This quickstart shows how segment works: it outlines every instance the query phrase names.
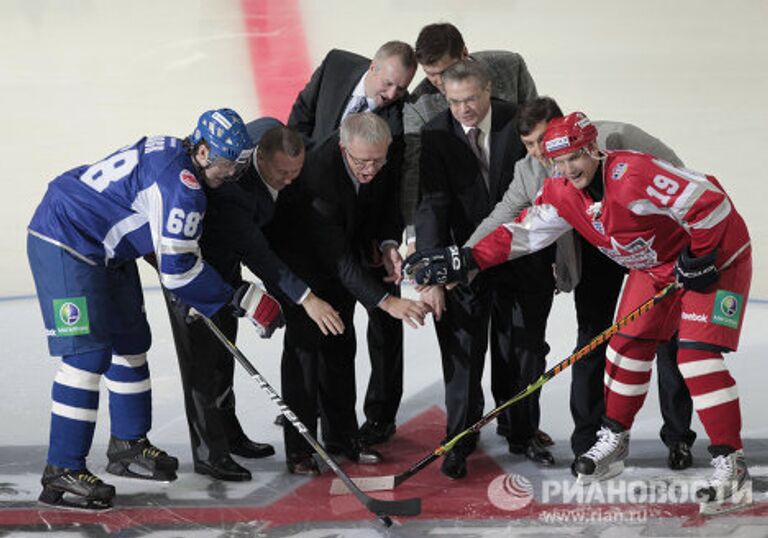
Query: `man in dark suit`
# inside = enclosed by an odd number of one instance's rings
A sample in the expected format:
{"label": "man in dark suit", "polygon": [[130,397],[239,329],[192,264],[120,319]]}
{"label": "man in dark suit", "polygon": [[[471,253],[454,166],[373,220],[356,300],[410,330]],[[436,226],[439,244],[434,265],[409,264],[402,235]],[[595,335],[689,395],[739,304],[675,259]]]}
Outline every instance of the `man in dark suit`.
{"label": "man in dark suit", "polygon": [[[241,283],[241,262],[264,281],[269,288],[278,290],[302,307],[322,331],[337,334],[343,331],[343,324],[337,312],[319,297],[280,260],[267,242],[261,229],[272,219],[276,199],[281,191],[297,177],[304,162],[305,153],[301,137],[272,118],[264,118],[247,125],[248,133],[257,145],[252,156],[252,163],[238,182],[224,185],[221,189],[207,193],[208,207],[204,221],[205,229],[201,242],[203,257],[235,288]],[[231,355],[200,320],[187,322],[187,309],[166,292],[185,396],[185,406],[192,444],[195,472],[228,481],[250,480],[250,472],[232,459],[230,454],[253,459],[274,454],[274,450],[269,444],[255,443],[247,438],[235,414],[235,397],[232,389],[234,365]],[[223,313],[213,319],[232,342],[236,339],[237,319]]]}
{"label": "man in dark suit", "polygon": [[[285,261],[318,292],[338,308],[346,329],[341,336],[323,336],[292,304],[285,304],[284,310],[287,322],[282,363],[282,388],[285,401],[314,435],[316,429],[319,398],[324,441],[329,452],[342,454],[359,463],[378,463],[382,458],[358,434],[356,414],[355,367],[356,340],[353,323],[355,302],[360,302],[369,312],[378,311],[416,327],[422,323],[427,310],[423,303],[401,298],[388,292],[381,280],[374,277],[368,268],[375,263],[382,263],[389,281],[398,284],[402,260],[397,250],[401,232],[399,209],[393,201],[398,195],[398,187],[386,158],[391,136],[385,121],[373,113],[352,113],[343,120],[339,137],[333,136],[320,143],[309,153],[297,186],[278,202],[275,219],[270,227],[270,238]],[[284,429],[288,467],[310,469],[314,467],[310,447],[289,423]]]}
{"label": "man in dark suit", "polygon": [[[402,107],[407,88],[415,74],[416,62],[411,45],[398,41],[391,41],[381,46],[372,60],[356,54],[340,50],[331,50],[295,101],[288,122],[304,136],[309,149],[317,145],[337,131],[344,118],[352,113],[370,111],[384,119],[388,125],[393,139],[387,154],[388,165],[394,172],[392,179],[399,185],[404,152]],[[372,371],[366,395],[364,409],[367,420],[360,431],[369,443],[383,442],[395,432],[395,419],[402,395],[403,359],[403,338],[402,323],[379,310],[370,310],[367,338]],[[386,279],[386,271],[380,263],[372,263],[366,268],[378,280]],[[399,287],[388,281],[387,292],[399,296]],[[393,198],[391,202],[399,208],[399,198]]]}
{"label": "man in dark suit", "polygon": [[[434,311],[446,385],[447,439],[455,436],[480,418],[484,408],[481,380],[488,340],[488,323],[491,328],[491,363],[497,385],[493,392],[498,404],[508,399],[543,373],[548,346],[545,341],[545,324],[551,307],[554,285],[551,266],[553,251],[548,249],[539,254],[503,264],[485,279],[482,274],[467,285],[460,285],[447,292],[438,286],[423,290],[422,297]],[[515,162],[526,154],[515,128],[516,105],[491,98],[490,76],[484,64],[463,60],[445,70],[443,77],[449,109],[435,117],[422,130],[420,173],[421,198],[415,217],[417,249],[462,244],[502,197],[512,179]],[[552,456],[535,435],[539,420],[538,398],[533,396],[511,407],[499,418],[506,429],[510,452],[524,454],[535,462],[553,464]],[[466,476],[465,458],[476,447],[476,435],[452,450],[443,461],[442,473],[454,479]]]}

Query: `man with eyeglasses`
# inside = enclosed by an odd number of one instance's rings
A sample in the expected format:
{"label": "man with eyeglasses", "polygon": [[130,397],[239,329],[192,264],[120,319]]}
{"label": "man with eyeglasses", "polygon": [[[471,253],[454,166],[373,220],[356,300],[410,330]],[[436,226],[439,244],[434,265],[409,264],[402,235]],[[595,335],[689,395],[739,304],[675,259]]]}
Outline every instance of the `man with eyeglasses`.
{"label": "man with eyeglasses", "polygon": [[[350,114],[368,111],[380,116],[388,124],[392,138],[387,157],[394,174],[393,178],[399,185],[404,150],[402,109],[403,100],[417,68],[412,46],[400,41],[390,41],[381,46],[371,60],[351,52],[336,50],[330,51],[295,101],[287,122],[304,136],[309,150],[336,132],[344,119]],[[367,419],[360,430],[369,443],[381,443],[395,433],[395,421],[402,395],[403,347],[403,332],[402,323],[378,310],[369,311],[367,341],[371,365],[371,375],[365,399],[364,412]],[[369,272],[385,283],[390,294],[400,296],[399,286],[388,280],[381,254],[392,258],[386,262],[399,263],[394,249],[384,253],[374,250],[370,255]],[[399,212],[400,197],[388,201]]]}
{"label": "man with eyeglasses", "polygon": [[414,48],[416,59],[426,76],[409,95],[403,106],[403,119],[405,147],[402,181],[402,207],[409,253],[415,246],[415,233],[413,221],[417,203],[419,178],[420,132],[428,122],[448,108],[442,76],[444,71],[459,61],[468,60],[480,62],[487,68],[492,82],[491,91],[492,97],[520,105],[537,95],[535,83],[522,56],[515,52],[499,50],[477,51],[470,53],[462,35],[455,25],[448,23],[434,23],[423,27],[419,33]]}
{"label": "man with eyeglasses", "polygon": [[499,226],[472,247],[450,247],[417,252],[406,261],[405,272],[421,283],[466,281],[469,270],[487,271],[511,259],[537,251],[573,229],[607,256],[630,270],[616,317],[623,318],[668,285],[678,284],[677,290],[610,338],[604,378],[605,416],[595,444],[575,462],[579,482],[585,484],[608,479],[623,472],[629,452],[631,427],[647,396],[657,344],[679,333],[678,365],[691,394],[695,409],[709,437],[714,474],[694,489],[701,513],[710,514],[739,509],[752,503],[752,484],[743,453],[739,392],[722,355],[738,347],[752,276],[751,243],[747,226],[717,178],[672,165],[651,155],[627,151],[601,151],[596,143],[598,130],[582,112],[575,112],[549,122],[543,138],[545,157],[552,160],[557,176],[547,178],[534,204],[512,221]]}
{"label": "man with eyeglasses", "polygon": [[199,241],[206,204],[205,191],[236,180],[252,146],[241,118],[229,108],[204,112],[191,136],[184,140],[172,137],[145,137],[94,164],[77,167],[53,179],[28,228],[28,255],[52,355],[63,359],[53,384],[49,450],[39,500],[46,504],[96,510],[110,508],[116,488],[101,481],[85,467],[94,434],[101,376],[105,376],[109,393],[110,429],[107,472],[121,476],[161,481],[175,481],[179,461],[151,444],[147,437],[151,424],[151,392],[146,353],[152,340],[144,309],[141,286],[135,259],[154,254],[162,285],[203,314],[210,317],[221,311],[249,318],[260,333],[271,332],[281,317],[278,302],[251,283],[234,290],[200,255]]}
{"label": "man with eyeglasses", "polygon": [[[415,327],[423,324],[428,309],[422,302],[401,298],[391,292],[369,268],[383,263],[387,283],[399,284],[401,263],[396,247],[402,232],[397,204],[398,184],[387,155],[392,136],[385,121],[372,112],[349,114],[342,123],[339,136],[331,136],[308,153],[306,163],[291,195],[278,199],[275,218],[270,228],[272,243],[286,263],[319,294],[338,309],[346,331],[338,336],[324,336],[300,309],[285,305],[287,322],[282,363],[281,383],[284,400],[314,434],[316,428],[319,396],[324,441],[328,450],[360,463],[378,463],[382,458],[357,431],[355,375],[356,340],[353,322],[355,303],[359,301],[370,313],[376,311]],[[317,471],[309,446],[290,424],[284,430],[289,469],[306,473]]]}
{"label": "man with eyeglasses", "polygon": [[[551,307],[554,289],[551,267],[553,249],[547,250],[504,265],[474,280],[471,285],[460,285],[447,292],[441,285],[422,290],[422,299],[431,306],[442,357],[447,415],[446,438],[450,439],[473,424],[483,415],[484,403],[481,381],[490,330],[492,391],[498,406],[543,373],[548,349],[545,339],[546,320]],[[420,200],[415,217],[417,248],[424,249],[463,243],[499,201],[512,180],[515,163],[526,154],[516,129],[517,105],[491,98],[491,80],[487,69],[479,62],[461,60],[444,71],[442,78],[449,110],[437,115],[421,132]],[[523,455],[538,464],[551,465],[555,460],[537,435],[540,414],[537,398],[530,398],[506,411],[498,420],[499,428],[506,438],[510,452]],[[443,459],[442,472],[451,479],[463,478],[467,472],[466,457],[476,448],[477,436],[463,442]]]}

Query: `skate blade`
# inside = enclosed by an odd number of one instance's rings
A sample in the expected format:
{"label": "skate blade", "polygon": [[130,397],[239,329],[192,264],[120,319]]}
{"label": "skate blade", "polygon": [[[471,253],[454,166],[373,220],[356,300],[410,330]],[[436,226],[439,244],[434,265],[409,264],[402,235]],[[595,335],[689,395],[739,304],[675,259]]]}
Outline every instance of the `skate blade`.
{"label": "skate blade", "polygon": [[161,471],[157,470],[152,474],[147,474],[146,469],[137,465],[138,470],[134,471],[131,465],[127,466],[116,463],[111,463],[106,466],[106,471],[113,475],[124,478],[138,479],[142,480],[165,483],[169,483],[174,481],[178,478],[176,472],[166,471]]}
{"label": "skate blade", "polygon": [[85,499],[77,496],[71,496],[66,492],[56,491],[48,493],[44,492],[38,499],[38,504],[45,507],[78,512],[107,512],[113,509],[111,502]]}
{"label": "skate blade", "polygon": [[622,473],[624,469],[624,461],[618,461],[609,465],[605,472],[600,474],[584,475],[579,473],[576,480],[576,483],[583,486],[586,486],[595,482],[601,482],[612,478]]}
{"label": "skate blade", "polygon": [[[708,502],[700,503],[699,508],[699,514],[707,516],[716,515],[743,510],[749,507],[753,504],[753,495],[751,482],[745,485],[746,490],[738,493],[730,498],[720,502]],[[738,500],[731,500],[738,496]]]}

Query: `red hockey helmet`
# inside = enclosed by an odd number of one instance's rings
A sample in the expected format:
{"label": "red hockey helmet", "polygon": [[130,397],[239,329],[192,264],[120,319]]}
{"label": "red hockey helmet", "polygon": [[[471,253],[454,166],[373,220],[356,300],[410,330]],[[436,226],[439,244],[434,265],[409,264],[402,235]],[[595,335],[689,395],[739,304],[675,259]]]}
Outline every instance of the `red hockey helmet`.
{"label": "red hockey helmet", "polygon": [[576,151],[596,140],[597,136],[597,130],[586,115],[581,112],[574,112],[566,116],[553,119],[549,123],[543,138],[545,156],[550,159]]}

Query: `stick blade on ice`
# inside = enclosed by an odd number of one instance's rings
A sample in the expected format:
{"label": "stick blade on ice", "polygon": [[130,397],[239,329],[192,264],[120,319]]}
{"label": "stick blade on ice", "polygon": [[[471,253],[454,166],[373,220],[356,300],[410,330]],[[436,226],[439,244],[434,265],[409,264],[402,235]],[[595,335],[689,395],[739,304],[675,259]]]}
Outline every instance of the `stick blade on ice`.
{"label": "stick blade on ice", "polygon": [[[382,491],[395,489],[395,475],[374,477],[364,477],[350,478],[353,482],[360,490],[365,492],[374,491]],[[339,495],[350,494],[349,490],[342,480],[337,478],[332,481],[330,492],[331,495]]]}

